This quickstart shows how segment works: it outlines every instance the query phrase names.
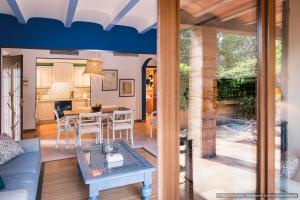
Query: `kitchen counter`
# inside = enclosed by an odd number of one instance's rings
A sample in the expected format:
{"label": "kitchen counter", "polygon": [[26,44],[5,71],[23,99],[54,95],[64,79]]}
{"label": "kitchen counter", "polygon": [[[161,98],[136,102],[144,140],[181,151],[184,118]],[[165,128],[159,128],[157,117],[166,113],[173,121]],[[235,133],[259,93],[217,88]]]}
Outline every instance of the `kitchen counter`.
{"label": "kitchen counter", "polygon": [[38,120],[38,121],[49,120],[55,120],[53,110],[57,110],[58,113],[61,114],[63,110],[77,110],[78,108],[90,106],[90,98],[63,98],[65,99],[59,98],[50,98],[46,99],[37,99],[36,116]]}
{"label": "kitchen counter", "polygon": [[90,98],[73,98],[59,99],[52,98],[50,99],[38,99],[37,101],[41,102],[44,101],[69,101],[84,100],[90,100]]}

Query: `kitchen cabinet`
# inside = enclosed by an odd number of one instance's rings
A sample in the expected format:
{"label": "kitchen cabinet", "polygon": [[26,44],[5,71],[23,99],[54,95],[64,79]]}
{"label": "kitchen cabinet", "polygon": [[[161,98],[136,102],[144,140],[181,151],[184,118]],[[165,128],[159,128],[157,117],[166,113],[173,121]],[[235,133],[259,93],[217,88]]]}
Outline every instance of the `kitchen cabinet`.
{"label": "kitchen cabinet", "polygon": [[54,101],[52,100],[44,100],[42,101],[38,101],[38,106],[37,104],[38,108],[37,110],[38,114],[38,120],[51,120],[55,119],[54,116],[53,109],[54,111]]}
{"label": "kitchen cabinet", "polygon": [[39,66],[37,68],[37,88],[47,88],[51,87],[52,81],[52,67],[47,67],[49,66],[45,67]]}
{"label": "kitchen cabinet", "polygon": [[73,64],[71,63],[54,63],[53,70],[53,82],[72,82],[73,80]]}
{"label": "kitchen cabinet", "polygon": [[90,85],[90,75],[86,74],[83,74],[85,67],[74,67],[74,85],[78,87],[89,87]]}
{"label": "kitchen cabinet", "polygon": [[72,100],[72,110],[76,110],[81,107],[87,107],[88,106],[87,101],[87,99],[77,99],[75,100],[76,99]]}

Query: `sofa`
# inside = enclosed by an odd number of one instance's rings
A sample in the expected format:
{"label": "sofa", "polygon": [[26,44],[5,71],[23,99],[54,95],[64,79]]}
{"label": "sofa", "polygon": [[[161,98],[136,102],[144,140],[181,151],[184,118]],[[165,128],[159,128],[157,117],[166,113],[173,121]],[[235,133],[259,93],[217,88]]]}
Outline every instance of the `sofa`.
{"label": "sofa", "polygon": [[21,155],[0,166],[0,176],[2,177],[5,187],[4,189],[0,190],[0,200],[35,200],[37,196],[37,192],[38,188],[41,165],[40,142],[38,138],[33,138],[35,139],[30,139],[18,141],[19,144],[25,153]]}

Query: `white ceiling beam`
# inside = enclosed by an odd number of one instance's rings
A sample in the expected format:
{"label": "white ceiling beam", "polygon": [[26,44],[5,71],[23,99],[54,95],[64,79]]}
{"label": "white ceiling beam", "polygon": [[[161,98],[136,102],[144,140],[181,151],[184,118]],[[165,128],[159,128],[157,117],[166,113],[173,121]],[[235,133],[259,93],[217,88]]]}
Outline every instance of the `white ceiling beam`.
{"label": "white ceiling beam", "polygon": [[13,12],[19,23],[25,24],[26,22],[26,21],[16,1],[17,0],[7,0],[7,2]]}
{"label": "white ceiling beam", "polygon": [[129,1],[121,10],[112,20],[104,29],[104,30],[108,31],[112,29],[115,25],[116,24],[133,8],[139,1],[140,0],[129,0]]}
{"label": "white ceiling beam", "polygon": [[143,34],[151,30],[152,29],[156,28],[157,24],[157,22],[156,22],[152,24],[151,25],[140,32],[140,34]]}
{"label": "white ceiling beam", "polygon": [[67,14],[66,18],[65,27],[71,27],[71,26],[73,22],[74,17],[78,2],[78,0],[69,0],[69,2]]}

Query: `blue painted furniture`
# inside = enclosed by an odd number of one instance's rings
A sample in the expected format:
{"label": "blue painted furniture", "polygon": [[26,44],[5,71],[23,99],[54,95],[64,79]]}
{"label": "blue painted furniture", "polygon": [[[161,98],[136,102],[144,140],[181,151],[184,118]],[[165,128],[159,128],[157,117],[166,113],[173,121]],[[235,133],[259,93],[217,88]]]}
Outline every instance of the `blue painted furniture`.
{"label": "blue painted furniture", "polygon": [[36,139],[31,139],[18,141],[25,153],[8,162],[0,166],[0,175],[3,179],[5,186],[4,190],[0,190],[0,199],[3,200],[7,199],[12,200],[35,200],[37,195],[38,186],[40,173],[41,163],[40,147],[40,143],[39,139],[35,138]]}
{"label": "blue painted furniture", "polygon": [[[133,150],[133,149],[123,142],[118,142],[118,150],[117,152],[122,154],[124,158],[123,165],[119,167],[112,168],[108,168],[102,146],[104,144],[100,144],[87,147],[77,147],[76,151],[78,162],[78,168],[83,178],[85,184],[89,185],[89,200],[93,200],[100,199],[99,195],[99,191],[103,190],[127,185],[142,182],[143,184],[141,191],[142,196],[144,200],[149,200],[151,195],[152,189],[152,173],[155,169],[154,166]],[[90,152],[91,161],[89,165],[89,163],[86,157],[86,152]]]}

